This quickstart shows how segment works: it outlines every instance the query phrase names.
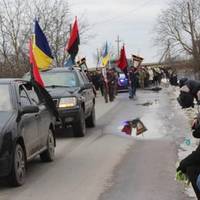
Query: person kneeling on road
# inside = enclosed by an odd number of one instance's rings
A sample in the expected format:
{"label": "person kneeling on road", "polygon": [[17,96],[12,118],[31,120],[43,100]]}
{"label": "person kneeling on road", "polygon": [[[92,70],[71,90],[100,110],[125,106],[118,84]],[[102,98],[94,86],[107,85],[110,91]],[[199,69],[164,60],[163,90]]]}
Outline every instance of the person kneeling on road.
{"label": "person kneeling on road", "polygon": [[[192,184],[194,190],[198,199],[200,200],[200,144],[195,151],[194,151],[184,159],[181,161],[179,166],[177,169],[177,175],[184,177],[182,174],[186,176]],[[180,90],[180,94],[178,98],[177,99],[180,105],[184,108],[194,107],[194,100],[195,98],[198,104],[200,103],[200,83],[199,81],[189,80],[185,78],[186,79],[181,79],[179,82]],[[199,113],[196,119],[195,117],[192,127],[193,132],[192,133],[195,138],[200,138],[200,115]]]}
{"label": "person kneeling on road", "polygon": [[194,107],[194,99],[196,99],[197,103],[200,104],[200,81],[193,80],[189,80],[185,78],[179,81],[180,90],[180,94],[178,98],[177,99],[182,108],[185,108]]}
{"label": "person kneeling on road", "polygon": [[[179,166],[177,169],[177,173],[180,177],[180,174],[183,178],[185,174],[186,179],[188,178],[192,185],[198,199],[199,200],[200,200],[200,143],[199,145],[195,151],[194,151],[189,155],[181,161]],[[195,138],[200,138],[200,113],[195,120],[194,118],[194,121],[192,127],[193,132],[192,133]]]}

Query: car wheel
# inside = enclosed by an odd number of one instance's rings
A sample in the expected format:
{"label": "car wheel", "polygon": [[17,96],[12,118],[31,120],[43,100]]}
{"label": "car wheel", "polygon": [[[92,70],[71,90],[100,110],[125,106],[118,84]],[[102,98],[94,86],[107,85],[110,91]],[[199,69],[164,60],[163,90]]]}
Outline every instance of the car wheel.
{"label": "car wheel", "polygon": [[74,137],[84,137],[86,133],[86,125],[84,113],[83,109],[81,109],[79,118],[78,120],[74,122],[72,126],[73,126],[73,131]]}
{"label": "car wheel", "polygon": [[55,141],[52,130],[50,129],[49,128],[49,132],[47,140],[47,148],[44,152],[40,154],[40,157],[43,162],[50,162],[54,160],[55,156]]}
{"label": "car wheel", "polygon": [[25,181],[26,167],[26,162],[25,153],[23,148],[18,142],[15,147],[13,158],[13,162],[11,172],[9,179],[11,185],[14,186],[19,186],[23,185]]}
{"label": "car wheel", "polygon": [[95,107],[95,105],[94,105],[91,113],[89,117],[86,119],[86,123],[87,127],[95,127],[96,123]]}

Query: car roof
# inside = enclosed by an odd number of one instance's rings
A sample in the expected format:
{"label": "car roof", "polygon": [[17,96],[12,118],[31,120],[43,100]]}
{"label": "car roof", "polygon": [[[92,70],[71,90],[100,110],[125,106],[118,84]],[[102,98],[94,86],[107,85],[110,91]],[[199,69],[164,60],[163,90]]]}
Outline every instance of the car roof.
{"label": "car roof", "polygon": [[67,72],[78,71],[79,70],[80,71],[78,67],[73,67],[73,65],[71,69],[71,67],[56,67],[49,69],[45,71],[40,71],[43,73],[48,73],[51,72],[49,73],[54,72]]}
{"label": "car roof", "polygon": [[22,79],[16,78],[0,78],[0,84],[6,84],[19,83],[25,83],[29,81],[27,81]]}

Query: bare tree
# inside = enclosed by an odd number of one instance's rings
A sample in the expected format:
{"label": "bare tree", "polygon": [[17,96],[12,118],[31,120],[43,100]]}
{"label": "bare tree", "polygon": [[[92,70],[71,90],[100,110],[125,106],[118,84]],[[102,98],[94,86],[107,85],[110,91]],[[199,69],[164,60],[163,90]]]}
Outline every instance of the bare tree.
{"label": "bare tree", "polygon": [[[69,6],[67,1],[59,0],[53,0],[49,1],[37,0],[33,1],[29,0],[3,0],[0,9],[0,65],[1,75],[5,70],[10,72],[11,76],[20,75],[29,69],[28,54],[28,43],[29,39],[33,33],[33,23],[35,18],[38,19],[41,26],[50,44],[54,58],[54,66],[63,66],[66,55],[64,52],[64,48],[68,39],[70,30],[70,25],[73,20],[70,16],[70,11]],[[87,33],[89,26],[84,17],[80,21],[80,29],[81,39],[87,40]]]}
{"label": "bare tree", "polygon": [[161,47],[163,52],[168,50],[170,43],[170,48],[172,57],[182,54],[183,55],[188,55],[192,57],[194,61],[195,67],[200,69],[200,11],[200,0],[188,0],[190,1],[182,0],[174,0],[169,6],[158,18],[155,28],[156,37],[155,38],[155,44],[160,47]]}

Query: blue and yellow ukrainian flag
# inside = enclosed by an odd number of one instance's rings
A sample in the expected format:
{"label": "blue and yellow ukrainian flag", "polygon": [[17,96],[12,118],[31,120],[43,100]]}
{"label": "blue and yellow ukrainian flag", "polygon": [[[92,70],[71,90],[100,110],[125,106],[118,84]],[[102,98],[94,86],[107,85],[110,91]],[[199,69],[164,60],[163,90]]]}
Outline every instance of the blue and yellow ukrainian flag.
{"label": "blue and yellow ukrainian flag", "polygon": [[108,46],[107,41],[106,43],[103,55],[102,56],[102,63],[103,67],[106,67],[108,65],[110,58],[110,56],[108,50]]}
{"label": "blue and yellow ukrainian flag", "polygon": [[35,32],[33,36],[33,52],[35,60],[37,65],[40,70],[44,70],[48,69],[50,64],[52,63],[53,59],[53,58],[50,47],[49,46],[47,39],[42,30],[37,20],[35,22]]}

